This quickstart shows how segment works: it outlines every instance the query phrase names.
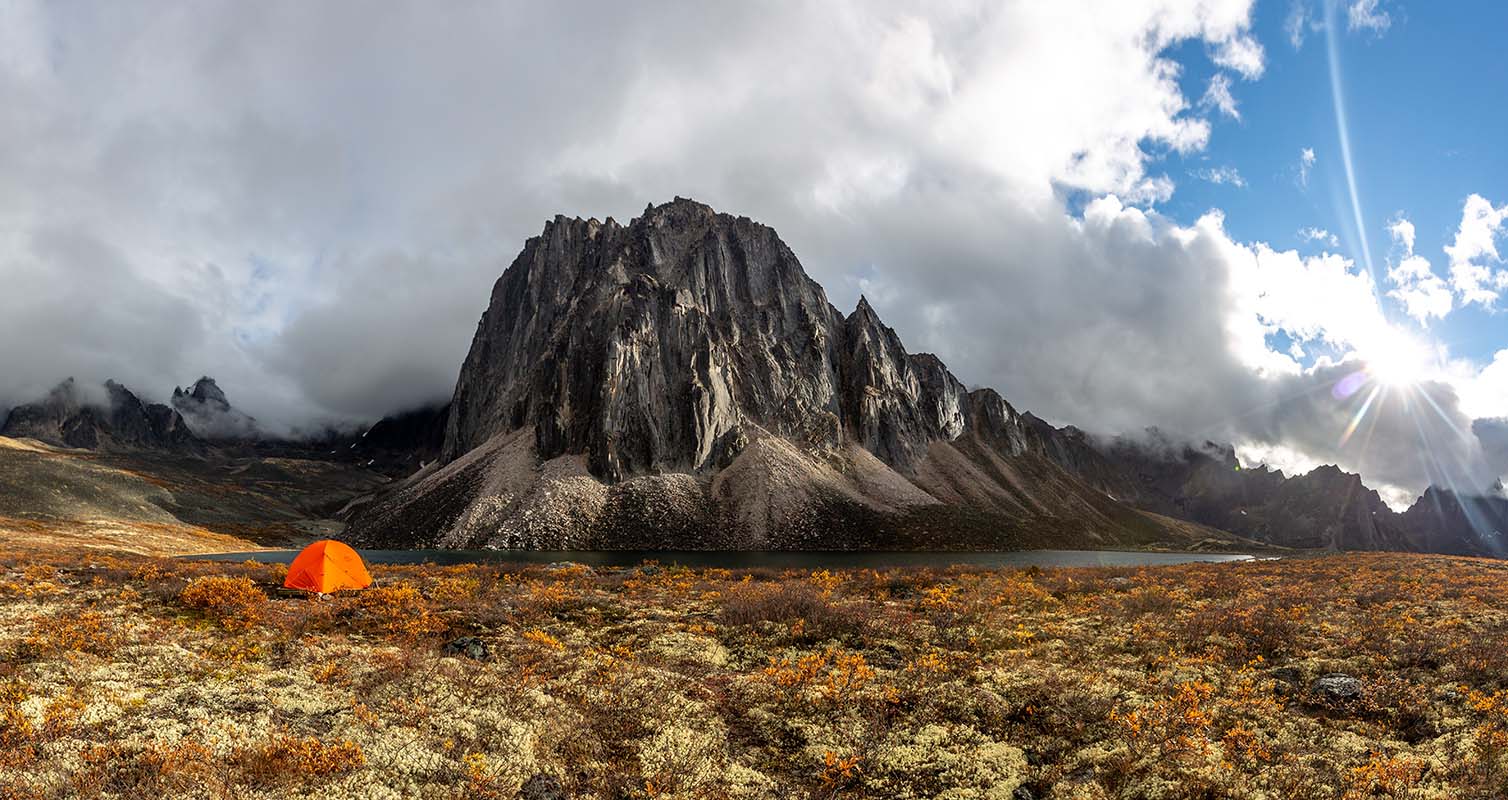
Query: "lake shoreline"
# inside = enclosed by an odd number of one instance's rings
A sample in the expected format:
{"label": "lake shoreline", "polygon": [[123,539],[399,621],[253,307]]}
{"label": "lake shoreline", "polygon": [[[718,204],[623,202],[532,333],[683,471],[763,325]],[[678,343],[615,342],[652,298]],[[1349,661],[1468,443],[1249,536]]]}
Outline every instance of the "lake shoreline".
{"label": "lake shoreline", "polygon": [[[467,550],[357,550],[368,563],[389,565],[528,564],[576,563],[603,568],[629,568],[646,562],[701,568],[753,569],[764,568],[789,569],[935,568],[958,567],[1013,568],[1165,566],[1192,563],[1217,563],[1254,560],[1271,554],[1144,550],[907,551],[667,551],[645,550],[601,551]],[[235,562],[290,563],[297,554],[297,550],[264,550],[179,556],[183,560]]]}

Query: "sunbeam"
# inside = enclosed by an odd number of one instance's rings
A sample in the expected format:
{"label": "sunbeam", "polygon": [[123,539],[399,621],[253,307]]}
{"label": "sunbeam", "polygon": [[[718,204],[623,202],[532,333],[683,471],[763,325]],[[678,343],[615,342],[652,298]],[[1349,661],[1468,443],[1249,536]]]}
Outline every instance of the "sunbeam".
{"label": "sunbeam", "polygon": [[1339,440],[1339,446],[1344,447],[1367,415],[1368,410],[1383,388],[1382,384],[1378,383],[1373,385],[1369,393],[1362,404],[1345,429]]}
{"label": "sunbeam", "polygon": [[1356,235],[1360,242],[1365,267],[1373,283],[1373,291],[1377,292],[1377,282],[1369,247],[1353,161],[1339,59],[1339,47],[1337,41],[1337,0],[1330,0],[1326,4],[1326,23],[1325,27],[1331,90],[1343,165],[1345,171]]}

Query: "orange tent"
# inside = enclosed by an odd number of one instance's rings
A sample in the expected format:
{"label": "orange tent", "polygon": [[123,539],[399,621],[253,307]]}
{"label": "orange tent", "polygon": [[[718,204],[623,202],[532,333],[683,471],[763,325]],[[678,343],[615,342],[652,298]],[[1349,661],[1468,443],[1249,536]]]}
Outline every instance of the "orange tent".
{"label": "orange tent", "polygon": [[361,589],[370,585],[372,580],[360,556],[346,544],[331,540],[320,540],[306,547],[290,564],[284,587],[322,593],[330,593],[343,589]]}

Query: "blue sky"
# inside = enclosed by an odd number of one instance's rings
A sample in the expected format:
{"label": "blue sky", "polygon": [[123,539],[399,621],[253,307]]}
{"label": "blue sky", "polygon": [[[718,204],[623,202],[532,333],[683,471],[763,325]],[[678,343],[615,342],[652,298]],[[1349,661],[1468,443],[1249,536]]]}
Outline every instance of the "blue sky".
{"label": "blue sky", "polygon": [[[1161,210],[1186,223],[1213,207],[1223,209],[1232,237],[1310,253],[1330,248],[1363,263],[1360,236],[1365,236],[1383,289],[1389,259],[1397,260],[1398,250],[1386,225],[1400,213],[1416,225],[1416,251],[1430,261],[1436,273],[1447,278],[1447,258],[1442,248],[1453,241],[1466,197],[1476,192],[1499,206],[1508,200],[1508,156],[1504,147],[1508,115],[1503,89],[1508,86],[1508,63],[1501,57],[1502,33],[1508,30],[1508,3],[1478,2],[1379,5],[1390,21],[1385,30],[1348,30],[1335,36],[1351,139],[1353,161],[1364,229],[1356,232],[1332,97],[1326,32],[1306,29],[1301,47],[1294,48],[1287,29],[1295,5],[1281,0],[1256,4],[1252,27],[1267,56],[1265,73],[1257,80],[1232,82],[1240,119],[1214,114],[1209,149],[1188,157],[1170,156],[1167,168],[1179,189]],[[1508,339],[1508,316],[1473,304],[1430,323],[1428,332],[1447,344],[1452,355],[1486,363]],[[1200,53],[1204,45],[1190,41],[1174,51],[1187,68],[1181,82],[1190,98],[1200,97],[1215,69]],[[1246,185],[1214,184],[1189,174],[1224,167],[1235,168]],[[1339,248],[1299,237],[1303,228],[1324,229],[1338,236]],[[1297,179],[1302,149],[1312,149],[1316,158],[1306,186]],[[1394,324],[1416,327],[1392,297],[1383,304]],[[1344,8],[1337,10],[1340,27],[1347,27]]]}

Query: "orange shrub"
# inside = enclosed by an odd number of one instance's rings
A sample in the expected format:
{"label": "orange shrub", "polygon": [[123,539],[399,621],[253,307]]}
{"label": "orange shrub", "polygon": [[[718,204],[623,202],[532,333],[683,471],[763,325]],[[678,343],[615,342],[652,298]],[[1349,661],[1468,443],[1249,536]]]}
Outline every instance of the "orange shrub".
{"label": "orange shrub", "polygon": [[265,616],[268,600],[266,595],[247,577],[208,576],[196,579],[179,594],[179,601],[185,606],[199,611],[216,620],[228,630],[248,630]]}
{"label": "orange shrub", "polygon": [[538,629],[533,629],[525,631],[521,634],[522,638],[537,645],[558,651],[563,650],[564,646],[557,638],[542,630]]}
{"label": "orange shrub", "polygon": [[360,595],[359,605],[370,617],[380,631],[394,637],[405,638],[418,638],[443,632],[447,626],[444,621],[432,612],[419,590],[409,583],[399,583],[367,589]]}
{"label": "orange shrub", "polygon": [[1417,786],[1426,769],[1426,765],[1421,760],[1402,755],[1389,757],[1374,753],[1366,764],[1351,769],[1347,781],[1347,788],[1343,800],[1355,800],[1381,796],[1396,797]]}
{"label": "orange shrub", "polygon": [[211,783],[222,780],[217,759],[205,745],[188,740],[180,740],[174,743],[153,743],[140,750],[119,742],[92,745],[79,754],[80,767],[70,775],[69,780],[75,796],[179,797],[201,792]]}
{"label": "orange shrub", "polygon": [[17,680],[12,679],[0,686],[0,767],[19,767],[25,760],[22,755],[29,755],[29,750],[25,746],[30,742],[35,733],[35,727],[30,719],[21,708],[27,697],[25,687]]}
{"label": "orange shrub", "polygon": [[357,744],[348,740],[327,744],[315,738],[277,735],[258,746],[238,749],[230,759],[242,769],[248,781],[257,784],[268,784],[299,781],[348,773],[363,767],[366,761],[362,748]]}
{"label": "orange shrub", "polygon": [[32,630],[22,643],[33,652],[44,655],[73,651],[105,654],[114,649],[118,638],[112,625],[98,612],[88,611],[77,613],[67,612],[33,618]]}

